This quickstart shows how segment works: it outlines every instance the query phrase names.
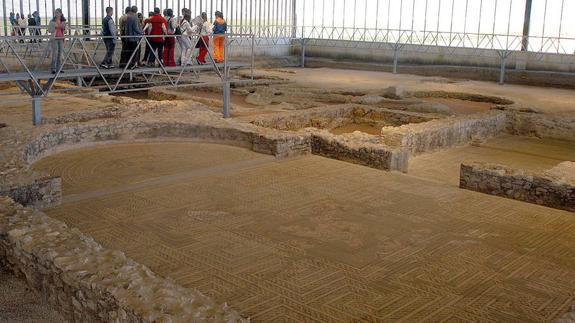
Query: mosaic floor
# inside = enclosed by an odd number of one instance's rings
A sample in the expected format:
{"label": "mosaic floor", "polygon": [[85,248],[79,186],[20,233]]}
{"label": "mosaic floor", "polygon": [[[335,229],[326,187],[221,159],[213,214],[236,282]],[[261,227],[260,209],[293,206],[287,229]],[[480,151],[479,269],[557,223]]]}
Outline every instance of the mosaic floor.
{"label": "mosaic floor", "polygon": [[129,256],[185,286],[193,287],[228,303],[255,322],[460,321],[540,322],[552,320],[564,314],[575,301],[575,216],[570,213],[457,189],[453,186],[397,173],[390,173],[314,156],[280,161],[239,148],[197,143],[164,143],[108,146],[67,152],[42,160],[35,167],[63,175],[66,203],[47,213],[91,235],[105,246],[125,251]]}

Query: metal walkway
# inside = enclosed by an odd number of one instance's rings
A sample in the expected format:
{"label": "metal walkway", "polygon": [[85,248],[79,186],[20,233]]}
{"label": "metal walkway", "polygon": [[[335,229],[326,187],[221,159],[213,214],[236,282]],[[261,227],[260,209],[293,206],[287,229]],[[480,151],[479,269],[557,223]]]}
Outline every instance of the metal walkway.
{"label": "metal walkway", "polygon": [[[92,77],[96,77],[101,75],[118,76],[124,72],[124,69],[118,68],[109,69],[83,68],[81,69],[64,69],[60,72],[59,79],[75,79],[79,77],[85,78]],[[183,68],[181,66],[175,67],[164,67],[163,69],[160,67],[140,67],[133,69],[128,69],[124,74],[159,74],[164,72],[164,70],[170,73],[180,73],[183,69],[187,72],[213,71],[213,66],[205,64],[207,65],[190,65]],[[0,82],[21,81],[29,81],[31,78],[29,72],[0,73]],[[34,71],[32,73],[34,78],[38,80],[49,80],[55,78],[55,74],[45,71]],[[250,67],[249,64],[236,63],[228,63],[228,68],[233,69],[246,68]],[[216,64],[218,68],[223,69],[225,64],[220,63]]]}
{"label": "metal walkway", "polygon": [[[97,90],[103,93],[114,93],[148,89],[159,86],[176,87],[214,84],[214,77],[207,81],[202,75],[214,75],[223,89],[223,114],[226,118],[230,116],[230,69],[251,68],[253,81],[254,57],[254,35],[244,35],[226,34],[225,39],[224,62],[216,63],[210,50],[207,57],[207,64],[198,64],[194,58],[187,63],[176,66],[165,66],[163,61],[151,48],[150,36],[141,36],[136,48],[124,54],[118,40],[115,54],[128,55],[114,61],[121,61],[125,67],[108,69],[102,68],[100,64],[105,53],[104,40],[111,38],[95,35],[85,35],[77,34],[72,36],[65,36],[60,64],[56,71],[52,72],[49,64],[52,58],[52,39],[48,36],[0,37],[0,82],[15,82],[22,94],[28,94],[32,100],[33,122],[36,126],[41,123],[41,98],[47,97],[52,93],[78,92],[83,93],[86,88]],[[251,40],[251,64],[229,61],[228,54],[234,43],[239,44],[247,38]],[[140,55],[150,48],[150,55],[148,60],[153,67],[147,66],[132,68],[128,67],[142,62]],[[210,43],[197,35],[191,37],[191,50],[201,43],[211,48]],[[177,45],[175,52],[175,59],[183,57],[183,49]],[[65,82],[66,86],[53,90],[58,81]],[[178,44],[182,35],[171,35]],[[16,93],[0,93],[0,96],[11,95]]]}

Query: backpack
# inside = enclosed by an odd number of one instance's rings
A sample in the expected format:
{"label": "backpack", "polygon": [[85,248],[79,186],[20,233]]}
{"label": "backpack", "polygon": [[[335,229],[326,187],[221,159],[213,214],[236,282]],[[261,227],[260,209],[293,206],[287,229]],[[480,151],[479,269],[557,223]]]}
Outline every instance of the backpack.
{"label": "backpack", "polygon": [[177,26],[174,32],[174,35],[182,35],[181,25],[182,25],[184,21],[182,18],[182,23],[181,21],[180,25]]}

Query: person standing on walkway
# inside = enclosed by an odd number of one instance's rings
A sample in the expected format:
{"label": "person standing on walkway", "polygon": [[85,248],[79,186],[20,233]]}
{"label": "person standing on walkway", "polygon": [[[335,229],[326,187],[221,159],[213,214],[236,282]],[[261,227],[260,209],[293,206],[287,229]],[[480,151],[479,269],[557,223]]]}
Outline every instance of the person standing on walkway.
{"label": "person standing on walkway", "polygon": [[113,15],[113,7],[106,7],[106,17],[103,18],[102,23],[102,31],[103,41],[105,45],[106,49],[106,54],[102,63],[101,66],[106,69],[114,68],[113,63],[113,58],[115,50],[116,43],[115,42],[117,35],[117,29],[112,17]]}
{"label": "person standing on walkway", "polygon": [[[35,34],[36,36],[41,36],[42,32],[41,31],[41,19],[38,11],[35,11],[32,15],[35,21],[35,26],[36,26],[35,30]],[[39,42],[42,42],[42,39],[39,37]]]}
{"label": "person standing on walkway", "polygon": [[[28,26],[28,22],[24,14],[21,14],[19,22],[18,22],[20,30],[20,36],[25,37],[26,35],[26,31]],[[22,37],[21,42],[22,43],[26,42],[25,41]]]}
{"label": "person standing on walkway", "polygon": [[[48,31],[52,37],[51,41],[52,55],[52,61],[51,66],[52,70],[52,74],[56,74],[56,73],[62,66],[62,57],[64,45],[64,37],[66,29],[66,19],[63,15],[62,10],[59,8],[55,10],[53,19],[49,22]],[[62,74],[65,71],[61,71]]]}
{"label": "person standing on walkway", "polygon": [[[196,57],[198,64],[203,65],[207,63],[205,59],[207,54],[208,54],[210,41],[209,37],[211,33],[211,26],[208,20],[207,14],[206,12],[202,12],[199,20],[198,18],[198,23],[194,25],[194,32],[198,34],[200,38],[197,43],[196,46],[199,50],[198,56]],[[196,21],[197,17],[193,20]]]}
{"label": "person standing on walkway", "polygon": [[192,25],[190,25],[191,17],[191,12],[187,9],[183,9],[182,12],[183,16],[179,18],[178,26],[176,29],[175,35],[178,35],[178,40],[181,50],[181,55],[180,64],[183,66],[190,64],[190,59],[193,50],[192,45],[192,41],[190,37],[193,33]]}
{"label": "person standing on walkway", "polygon": [[120,63],[119,65],[122,69],[126,65],[129,55],[126,49],[125,40],[125,36],[124,32],[126,23],[128,16],[131,11],[131,7],[126,7],[124,13],[119,19],[118,24],[118,28],[119,34],[121,37],[121,44],[122,46],[120,58]]}
{"label": "person standing on walkway", "polygon": [[172,67],[176,66],[175,57],[176,38],[174,37],[177,26],[176,18],[174,17],[172,9],[165,9],[164,13],[166,21],[167,31],[167,36],[164,43],[164,54],[163,52],[164,65],[168,67]]}
{"label": "person standing on walkway", "polygon": [[216,19],[213,25],[214,41],[214,60],[216,63],[220,63],[224,61],[225,34],[227,31],[227,24],[223,17],[223,13],[219,11],[216,11],[215,14]]}
{"label": "person standing on walkway", "polygon": [[16,20],[14,12],[10,12],[9,19],[10,24],[12,28],[11,32],[11,36],[15,36],[17,35],[16,31],[17,25],[17,20]]}
{"label": "person standing on walkway", "polygon": [[32,15],[30,13],[28,16],[28,23],[29,35],[30,35],[32,39],[30,41],[31,43],[36,42],[35,36],[36,32],[36,21]]}
{"label": "person standing on walkway", "polygon": [[[143,42],[145,48],[144,57],[144,62],[147,63],[151,54],[151,46],[147,44],[150,43],[150,38],[146,38]],[[147,18],[143,21],[143,25],[142,27],[144,35],[147,36],[149,35],[150,31],[149,29],[146,29],[146,27],[150,22],[150,18],[154,16],[154,12],[149,12],[148,14],[148,18]]]}
{"label": "person standing on walkway", "polygon": [[134,69],[139,64],[140,58],[140,51],[138,47],[141,37],[143,33],[140,27],[140,24],[137,15],[137,7],[133,6],[130,13],[128,15],[125,25],[124,34],[126,38],[125,43],[127,55],[127,60],[128,68]]}
{"label": "person standing on walkway", "polygon": [[154,15],[149,19],[144,31],[148,33],[151,37],[148,39],[151,47],[151,50],[148,56],[148,65],[153,67],[156,56],[161,62],[163,59],[164,35],[168,34],[167,33],[167,23],[165,19],[161,16],[159,8],[154,8]]}

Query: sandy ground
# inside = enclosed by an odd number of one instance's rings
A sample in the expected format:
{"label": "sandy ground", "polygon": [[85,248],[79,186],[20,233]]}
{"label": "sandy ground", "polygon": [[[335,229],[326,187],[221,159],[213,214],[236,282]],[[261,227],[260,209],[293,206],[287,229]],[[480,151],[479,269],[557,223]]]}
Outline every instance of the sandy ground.
{"label": "sandy ground", "polygon": [[451,80],[447,83],[445,78],[426,77],[406,74],[394,74],[390,73],[323,68],[312,69],[290,68],[285,70],[290,73],[266,71],[267,73],[297,82],[298,84],[329,89],[381,89],[392,86],[401,86],[408,90],[421,91],[442,91],[461,92],[502,97],[507,98],[523,106],[533,108],[545,113],[564,113],[575,114],[575,91],[567,89],[557,89],[517,85],[499,85],[493,82]]}
{"label": "sandy ground", "polygon": [[[573,261],[575,217],[570,213],[459,189],[450,183],[386,172],[315,156],[279,161],[239,148],[199,143],[164,143],[145,145],[112,145],[66,152],[43,159],[35,167],[64,177],[64,192],[76,192],[62,206],[46,211],[50,215],[86,232],[107,247],[121,250],[158,273],[226,302],[256,322],[444,321],[497,321],[502,322],[551,321],[567,312],[575,299],[572,286],[575,276]],[[565,149],[556,152],[558,159],[565,156]]]}
{"label": "sandy ground", "polygon": [[0,266],[0,322],[13,323],[19,322],[40,323],[58,323],[66,321],[46,303],[36,291],[32,290],[27,286],[26,282],[16,277]]}

